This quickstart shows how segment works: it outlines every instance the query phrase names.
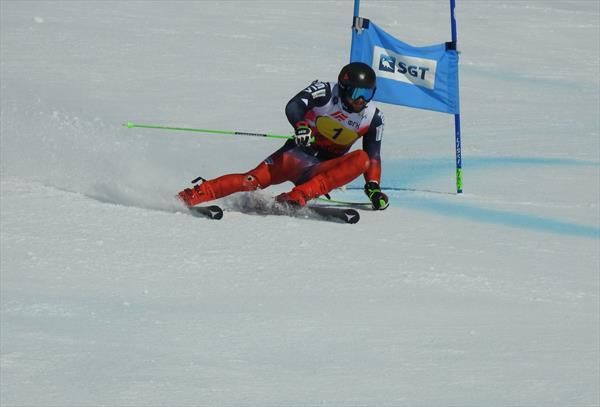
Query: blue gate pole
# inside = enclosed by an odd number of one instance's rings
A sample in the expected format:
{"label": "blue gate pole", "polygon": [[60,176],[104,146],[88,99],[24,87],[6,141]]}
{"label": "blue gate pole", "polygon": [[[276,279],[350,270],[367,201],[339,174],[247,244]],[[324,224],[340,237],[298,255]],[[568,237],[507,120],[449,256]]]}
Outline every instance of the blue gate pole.
{"label": "blue gate pole", "polygon": [[359,16],[360,0],[354,0],[354,17],[358,17]]}
{"label": "blue gate pole", "polygon": [[[455,114],[455,136],[456,158],[456,186],[457,194],[463,193],[462,170],[461,143],[461,137],[460,114]],[[457,33],[455,15],[455,0],[450,0],[451,24],[452,40],[453,48],[457,50]]]}
{"label": "blue gate pole", "polygon": [[351,45],[350,58],[350,62],[352,62],[352,51],[354,48],[354,41],[356,33],[357,30],[354,27],[356,20],[357,17],[359,17],[360,1],[361,0],[354,0],[354,6],[353,21],[352,30]]}

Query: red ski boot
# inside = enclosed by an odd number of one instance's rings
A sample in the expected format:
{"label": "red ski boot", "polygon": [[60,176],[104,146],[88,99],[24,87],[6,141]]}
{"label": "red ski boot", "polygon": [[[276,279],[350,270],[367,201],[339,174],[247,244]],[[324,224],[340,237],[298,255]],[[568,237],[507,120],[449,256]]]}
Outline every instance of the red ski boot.
{"label": "red ski boot", "polygon": [[192,188],[188,188],[178,193],[178,197],[186,206],[191,207],[205,201],[210,200],[206,195],[205,191],[202,191],[201,184],[197,184]]}
{"label": "red ski boot", "polygon": [[297,206],[301,207],[306,205],[306,202],[310,199],[300,190],[295,187],[292,191],[278,195],[276,198],[276,202],[285,203],[292,206]]}

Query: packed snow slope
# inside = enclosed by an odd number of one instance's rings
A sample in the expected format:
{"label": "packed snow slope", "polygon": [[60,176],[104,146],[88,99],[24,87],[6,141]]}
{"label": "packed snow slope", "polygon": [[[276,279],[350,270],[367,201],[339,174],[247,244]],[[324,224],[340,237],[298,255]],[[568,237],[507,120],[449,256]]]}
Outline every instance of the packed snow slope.
{"label": "packed snow slope", "polygon": [[[2,406],[192,405],[221,406],[598,406],[600,402],[599,295],[600,241],[599,4],[595,1],[459,1],[457,6],[463,135],[464,195],[454,195],[453,116],[381,104],[387,120],[383,144],[383,182],[393,205],[384,212],[364,212],[357,226],[287,217],[248,215],[235,210],[253,194],[224,198],[225,218],[219,222],[190,217],[172,196],[199,175],[207,178],[251,169],[282,144],[276,140],[123,128],[124,122],[290,134],[283,108],[291,96],[315,79],[333,80],[349,55],[352,1],[225,1],[169,2],[0,1],[1,147],[0,402]],[[362,14],[405,42],[423,46],[450,40],[448,1],[362,1]],[[359,189],[333,192],[337,199],[365,200]],[[257,193],[263,198],[291,188],[286,183]]]}

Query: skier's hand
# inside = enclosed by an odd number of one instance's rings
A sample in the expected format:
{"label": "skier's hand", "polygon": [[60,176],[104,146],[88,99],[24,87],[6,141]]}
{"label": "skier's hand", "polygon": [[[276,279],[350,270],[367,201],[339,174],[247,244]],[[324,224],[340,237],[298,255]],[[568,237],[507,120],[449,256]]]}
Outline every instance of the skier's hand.
{"label": "skier's hand", "polygon": [[302,146],[310,146],[312,139],[312,131],[307,122],[302,121],[297,123],[296,122],[294,139],[297,145]]}
{"label": "skier's hand", "polygon": [[370,181],[365,184],[364,189],[366,195],[367,195],[371,202],[374,210],[382,210],[386,209],[389,205],[389,200],[386,194],[382,192],[380,187],[378,183],[374,181]]}

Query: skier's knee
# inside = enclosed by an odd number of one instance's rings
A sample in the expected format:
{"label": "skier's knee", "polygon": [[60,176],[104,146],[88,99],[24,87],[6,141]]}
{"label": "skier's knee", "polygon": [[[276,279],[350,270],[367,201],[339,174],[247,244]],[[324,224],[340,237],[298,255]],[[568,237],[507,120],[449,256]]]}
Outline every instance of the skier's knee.
{"label": "skier's knee", "polygon": [[357,150],[353,152],[352,151],[353,158],[352,158],[357,168],[361,168],[363,172],[367,170],[369,168],[370,164],[370,159],[367,153],[363,150]]}
{"label": "skier's knee", "polygon": [[260,184],[258,180],[253,174],[249,173],[243,175],[243,177],[242,186],[244,191],[254,191],[260,188]]}

